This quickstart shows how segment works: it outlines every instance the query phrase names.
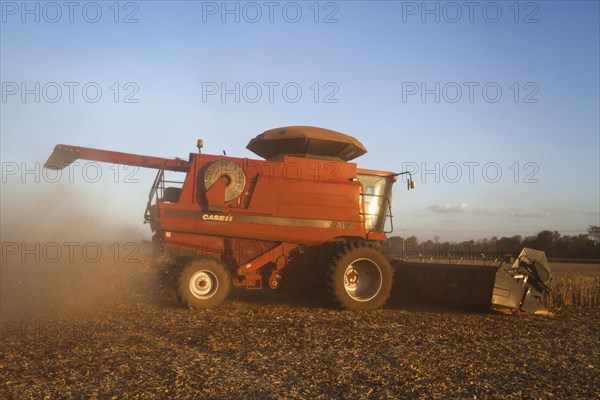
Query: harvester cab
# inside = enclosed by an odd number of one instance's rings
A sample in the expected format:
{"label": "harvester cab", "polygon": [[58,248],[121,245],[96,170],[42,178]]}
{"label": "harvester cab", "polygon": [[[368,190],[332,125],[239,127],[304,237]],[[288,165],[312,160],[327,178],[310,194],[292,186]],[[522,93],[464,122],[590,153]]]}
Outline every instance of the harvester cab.
{"label": "harvester cab", "polygon": [[[407,174],[408,189],[415,188],[409,172],[398,173],[358,168],[352,160],[366,153],[366,148],[353,137],[321,128],[296,126],[269,130],[251,140],[246,147],[264,160],[258,160],[200,153],[204,142],[198,141],[198,152],[190,154],[188,160],[163,158],[62,145],[57,145],[45,166],[59,170],[79,158],[159,169],[151,188],[144,217],[153,231],[153,241],[177,261],[170,266],[177,295],[183,304],[195,308],[205,308],[217,306],[228,297],[232,285],[249,289],[280,288],[290,264],[309,248],[317,253],[319,277],[332,301],[345,308],[365,310],[379,308],[385,303],[391,292],[394,265],[381,250],[392,228],[392,187],[398,176]],[[183,172],[186,176],[181,183],[167,179],[165,171]],[[530,289],[538,293],[546,287],[536,286]],[[513,281],[520,274],[508,272]],[[513,301],[508,307],[523,307]]]}

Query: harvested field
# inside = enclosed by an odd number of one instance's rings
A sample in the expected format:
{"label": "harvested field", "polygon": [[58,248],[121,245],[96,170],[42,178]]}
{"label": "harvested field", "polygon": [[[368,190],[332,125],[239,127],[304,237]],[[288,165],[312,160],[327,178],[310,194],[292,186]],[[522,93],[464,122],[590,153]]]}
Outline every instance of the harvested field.
{"label": "harvested field", "polygon": [[330,309],[310,299],[295,300],[273,293],[237,293],[221,308],[199,312],[180,308],[173,297],[155,290],[147,263],[111,264],[105,261],[95,266],[2,264],[2,326],[0,372],[0,398],[198,398],[217,399],[244,398],[486,398],[577,398],[584,399],[600,397],[600,310],[597,306],[585,307],[564,306],[555,317],[501,314],[404,304],[393,297],[386,309],[373,312],[352,312]]}

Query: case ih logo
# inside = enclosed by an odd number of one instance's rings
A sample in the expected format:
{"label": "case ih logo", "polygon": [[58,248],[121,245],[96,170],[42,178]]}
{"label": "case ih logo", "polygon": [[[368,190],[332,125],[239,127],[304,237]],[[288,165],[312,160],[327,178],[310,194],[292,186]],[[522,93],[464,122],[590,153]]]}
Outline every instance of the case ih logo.
{"label": "case ih logo", "polygon": [[207,214],[203,214],[202,216],[202,220],[210,221],[225,222],[232,222],[233,220],[233,216],[231,215],[223,215]]}

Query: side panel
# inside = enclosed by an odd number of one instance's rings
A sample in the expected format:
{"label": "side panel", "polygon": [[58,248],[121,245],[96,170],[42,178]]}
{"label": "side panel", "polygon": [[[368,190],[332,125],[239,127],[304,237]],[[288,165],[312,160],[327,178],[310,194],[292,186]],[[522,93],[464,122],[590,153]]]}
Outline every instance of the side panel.
{"label": "side panel", "polygon": [[[170,233],[172,238],[174,233],[198,234],[221,237],[233,237],[278,242],[282,241],[303,244],[317,244],[342,236],[367,238],[361,207],[361,195],[362,185],[356,181],[356,164],[352,163],[289,157],[284,157],[282,161],[261,161],[209,155],[195,155],[190,161],[191,167],[184,184],[179,202],[175,203],[159,202],[160,230]],[[238,191],[235,198],[225,201],[227,197],[213,192],[227,190],[227,184],[215,183],[207,188],[205,176],[211,165],[227,165],[229,169],[233,167],[242,169],[244,173],[243,190]],[[227,180],[240,175],[224,171]],[[374,236],[370,238],[380,240],[385,237]],[[167,244],[173,239],[165,237]]]}

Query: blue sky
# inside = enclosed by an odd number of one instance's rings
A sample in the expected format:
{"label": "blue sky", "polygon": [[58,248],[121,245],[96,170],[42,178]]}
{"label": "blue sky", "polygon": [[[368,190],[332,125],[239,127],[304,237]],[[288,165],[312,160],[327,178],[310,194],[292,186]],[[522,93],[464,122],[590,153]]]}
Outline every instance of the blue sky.
{"label": "blue sky", "polygon": [[198,137],[205,140],[205,152],[255,158],[245,147],[249,139],[269,128],[291,125],[315,125],[343,132],[359,138],[370,151],[357,161],[360,167],[398,171],[409,168],[416,173],[417,190],[408,192],[399,183],[394,190],[395,233],[453,241],[494,236],[531,235],[545,228],[575,235],[600,222],[599,29],[600,13],[597,1],[481,2],[404,2],[396,1],[302,2],[229,2],[171,1],[111,2],[75,2],[71,11],[63,3],[2,1],[0,67],[2,86],[1,104],[2,210],[3,235],[17,223],[24,231],[41,229],[37,211],[44,209],[43,226],[72,221],[149,234],[141,219],[154,171],[135,171],[136,184],[124,181],[125,171],[105,164],[97,181],[74,169],[72,178],[53,179],[36,170],[57,143],[62,143],[168,157],[187,157]]}

